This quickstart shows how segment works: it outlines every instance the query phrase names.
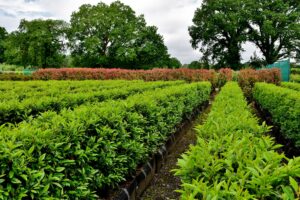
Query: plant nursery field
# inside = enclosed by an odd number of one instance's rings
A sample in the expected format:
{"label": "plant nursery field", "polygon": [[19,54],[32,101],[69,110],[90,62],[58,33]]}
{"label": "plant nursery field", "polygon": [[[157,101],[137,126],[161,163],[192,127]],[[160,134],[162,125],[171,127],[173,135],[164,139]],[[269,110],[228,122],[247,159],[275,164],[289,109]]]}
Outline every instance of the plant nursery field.
{"label": "plant nursery field", "polygon": [[0,134],[0,199],[47,199],[97,199],[106,189],[115,187],[135,170],[137,166],[147,160],[149,155],[156,151],[171,133],[175,131],[175,127],[196,108],[209,99],[212,85],[208,82],[201,82],[188,84],[182,81],[159,82],[129,81],[117,81],[59,81],[1,82],[0,88],[1,93],[0,102],[0,121],[1,125]]}
{"label": "plant nursery field", "polygon": [[[138,177],[137,172],[150,162],[183,126],[184,122],[193,120],[192,117],[200,108],[207,107],[208,101],[212,101],[207,115],[201,117],[205,120],[195,128],[195,140],[190,142],[191,146],[180,153],[178,162],[170,170],[179,182],[174,190],[183,200],[202,199],[295,199],[300,197],[298,182],[300,177],[300,158],[298,153],[286,156],[284,146],[298,150],[300,146],[300,84],[295,82],[281,83],[279,70],[243,70],[235,75],[235,83],[231,70],[225,69],[218,71],[194,71],[169,71],[159,70],[150,72],[134,71],[119,71],[119,76],[127,80],[76,80],[94,73],[90,70],[79,69],[67,73],[59,71],[61,78],[76,77],[75,80],[68,80],[0,81],[0,199],[106,199],[115,194],[134,177]],[[116,70],[100,71],[96,72],[106,79],[115,79],[111,72]],[[50,70],[45,76],[50,77],[57,74],[55,70]],[[133,76],[137,76],[139,80],[133,80]]]}

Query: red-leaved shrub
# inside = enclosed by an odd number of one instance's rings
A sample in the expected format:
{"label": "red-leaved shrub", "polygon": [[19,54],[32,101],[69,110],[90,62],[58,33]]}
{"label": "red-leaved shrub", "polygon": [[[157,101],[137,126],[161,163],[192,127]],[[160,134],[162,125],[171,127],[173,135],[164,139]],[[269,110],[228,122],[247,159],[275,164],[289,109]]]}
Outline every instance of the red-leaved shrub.
{"label": "red-leaved shrub", "polygon": [[223,68],[219,70],[218,73],[218,80],[217,78],[218,82],[217,85],[218,87],[222,87],[227,81],[232,81],[233,79],[233,70],[229,68]]}
{"label": "red-leaved shrub", "polygon": [[272,83],[278,85],[280,84],[281,80],[281,74],[280,69],[276,68],[272,68],[274,69],[267,69],[259,70],[249,69],[241,70],[238,75],[238,82],[243,91],[248,99],[251,99],[252,95],[252,90],[256,82],[263,82]]}
{"label": "red-leaved shrub", "polygon": [[41,69],[37,71],[33,74],[34,79],[41,80],[85,80],[89,79],[102,80],[121,79],[130,80],[134,80],[139,79],[147,81],[170,80],[176,80],[197,81],[209,81],[215,84],[217,80],[217,76],[215,70],[198,69],[200,70],[186,69],[158,69],[160,68],[149,70],[137,70],[115,69],[108,69],[100,68],[96,69],[92,68],[62,68],[60,69]]}

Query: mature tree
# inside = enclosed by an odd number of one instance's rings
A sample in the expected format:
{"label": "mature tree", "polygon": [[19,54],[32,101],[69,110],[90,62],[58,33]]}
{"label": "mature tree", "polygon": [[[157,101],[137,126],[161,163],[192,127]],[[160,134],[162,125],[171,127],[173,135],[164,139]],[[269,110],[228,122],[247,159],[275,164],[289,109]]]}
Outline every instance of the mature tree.
{"label": "mature tree", "polygon": [[295,46],[296,46],[295,58],[298,63],[300,63],[300,41],[297,41]]}
{"label": "mature tree", "polygon": [[182,64],[181,63],[177,58],[173,57],[171,58],[170,58],[167,66],[169,67],[167,68],[178,68],[182,67]]}
{"label": "mature tree", "polygon": [[189,28],[189,32],[192,39],[191,40],[192,47],[196,49],[200,47],[200,51],[204,54],[202,58],[206,63],[215,64],[217,63],[217,67],[230,67],[234,69],[238,69],[240,65],[241,56],[240,54],[242,49],[241,44],[247,40],[246,34],[245,36],[247,21],[243,15],[245,4],[243,0],[204,0],[201,7],[196,10],[193,20],[193,25]]}
{"label": "mature tree", "polygon": [[255,51],[252,57],[251,55],[249,62],[247,64],[249,67],[257,69],[262,68],[267,64],[263,59],[258,56],[256,52]]}
{"label": "mature tree", "polygon": [[0,27],[0,63],[3,63],[4,61],[4,50],[5,50],[4,46],[4,42],[6,38],[8,33],[7,32],[5,28],[4,27]]}
{"label": "mature tree", "polygon": [[143,16],[136,16],[135,12],[128,6],[118,1],[109,4],[101,3],[94,6],[87,4],[80,7],[79,11],[72,14],[71,21],[71,27],[69,33],[70,46],[74,60],[74,64],[79,66],[98,67],[110,67],[133,68],[152,68],[162,64],[169,58],[166,47],[164,44],[162,36],[157,33],[157,28],[152,26],[147,26]]}
{"label": "mature tree", "polygon": [[14,64],[18,64],[26,66],[30,65],[32,66],[45,68],[52,67],[60,67],[61,63],[63,62],[65,46],[64,41],[65,32],[67,27],[67,23],[63,21],[59,20],[53,20],[49,19],[47,20],[38,19],[31,21],[21,20],[18,30],[10,34],[5,44],[6,48],[5,56],[8,63]]}
{"label": "mature tree", "polygon": [[193,69],[201,69],[202,66],[200,62],[198,61],[192,61],[189,65],[188,63],[188,68]]}
{"label": "mature tree", "polygon": [[209,64],[204,62],[196,61],[192,61],[189,65],[188,63],[188,68],[193,69],[209,69]]}
{"label": "mature tree", "polygon": [[249,40],[253,42],[261,51],[265,58],[265,61],[269,64],[271,64],[282,58],[290,57],[295,50],[295,41],[300,39],[300,1],[298,0],[247,0],[247,15],[248,20],[249,36]]}

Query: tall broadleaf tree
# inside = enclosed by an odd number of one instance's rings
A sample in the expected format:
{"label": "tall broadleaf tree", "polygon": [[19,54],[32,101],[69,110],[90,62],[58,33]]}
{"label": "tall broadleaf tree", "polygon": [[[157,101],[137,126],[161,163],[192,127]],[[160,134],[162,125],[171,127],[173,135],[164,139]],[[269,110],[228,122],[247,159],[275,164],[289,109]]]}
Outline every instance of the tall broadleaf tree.
{"label": "tall broadleaf tree", "polygon": [[7,37],[7,33],[8,34],[5,28],[4,27],[0,27],[0,63],[3,63],[5,61],[4,58],[4,50],[5,52],[4,42]]}
{"label": "tall broadleaf tree", "polygon": [[201,7],[196,10],[193,20],[193,25],[189,27],[189,31],[191,38],[192,47],[196,49],[200,48],[200,50],[203,54],[202,60],[206,63],[216,64],[216,68],[225,67],[230,67],[237,70],[240,66],[241,59],[242,43],[246,41],[247,37],[246,36],[247,21],[243,15],[245,4],[243,0],[204,0]]}
{"label": "tall broadleaf tree", "polygon": [[253,42],[261,51],[265,59],[266,63],[271,64],[275,62],[280,59],[290,57],[297,49],[296,41],[300,39],[300,1],[298,0],[245,0],[247,3],[247,11],[248,25],[249,30],[248,34],[249,38],[249,41]]}
{"label": "tall broadleaf tree", "polygon": [[75,65],[79,66],[96,67],[109,67],[132,68],[152,68],[161,65],[170,59],[166,48],[164,44],[162,36],[157,33],[157,28],[153,26],[147,26],[143,16],[136,16],[135,12],[128,6],[118,1],[116,1],[108,5],[102,2],[94,6],[88,4],[82,5],[78,11],[73,13],[71,17],[71,27],[68,36],[70,42],[70,46]]}
{"label": "tall broadleaf tree", "polygon": [[16,64],[27,66],[32,66],[40,68],[60,67],[64,59],[65,47],[66,47],[65,40],[66,31],[68,27],[67,23],[61,20],[56,20],[48,19],[46,20],[38,19],[30,21],[23,19],[20,23],[18,30],[11,33],[5,43],[6,48],[5,55],[6,61],[7,63]]}

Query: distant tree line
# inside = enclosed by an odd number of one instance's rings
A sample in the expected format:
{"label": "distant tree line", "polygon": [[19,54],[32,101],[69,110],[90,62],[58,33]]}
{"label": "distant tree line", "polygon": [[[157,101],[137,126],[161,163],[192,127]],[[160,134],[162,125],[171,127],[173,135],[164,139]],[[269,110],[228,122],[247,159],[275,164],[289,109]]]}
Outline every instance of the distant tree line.
{"label": "distant tree line", "polygon": [[[72,66],[77,67],[101,67],[108,68],[112,67],[138,69],[149,69],[157,67],[176,68],[182,67],[182,65],[178,59],[170,57],[162,36],[158,33],[156,27],[147,25],[143,15],[137,16],[133,9],[117,0],[111,4],[99,3],[95,5],[85,4],[72,14],[70,23],[61,20],[39,19],[29,21],[22,19],[17,30],[11,33],[0,27],[0,62],[11,64],[27,66],[34,66],[43,68]],[[300,60],[300,5],[299,0],[203,0],[202,5],[194,12],[193,25],[189,27],[189,33],[191,37],[192,48],[199,49],[203,56],[198,60],[183,66],[194,69],[205,68],[217,68],[229,67],[235,69],[243,68],[245,64],[241,64],[241,54],[244,50],[241,45],[249,42],[255,45],[264,57],[259,59],[256,52],[246,64],[256,67],[260,67],[267,64],[271,64],[282,58],[292,57]]]}
{"label": "distant tree line", "polygon": [[107,68],[112,67],[138,69],[149,69],[157,67],[178,68],[182,66],[178,59],[169,57],[168,50],[164,43],[163,37],[159,35],[155,26],[147,26],[146,22],[143,15],[139,16],[128,6],[118,1],[108,4],[100,3],[94,6],[89,4],[82,5],[77,12],[72,14],[70,23],[60,20],[47,19],[47,20],[38,19],[30,21],[23,19],[20,23],[18,30],[8,34],[4,28],[0,28],[0,63],[4,62],[8,64],[39,67],[44,68],[69,66],[82,67],[102,67]]}

